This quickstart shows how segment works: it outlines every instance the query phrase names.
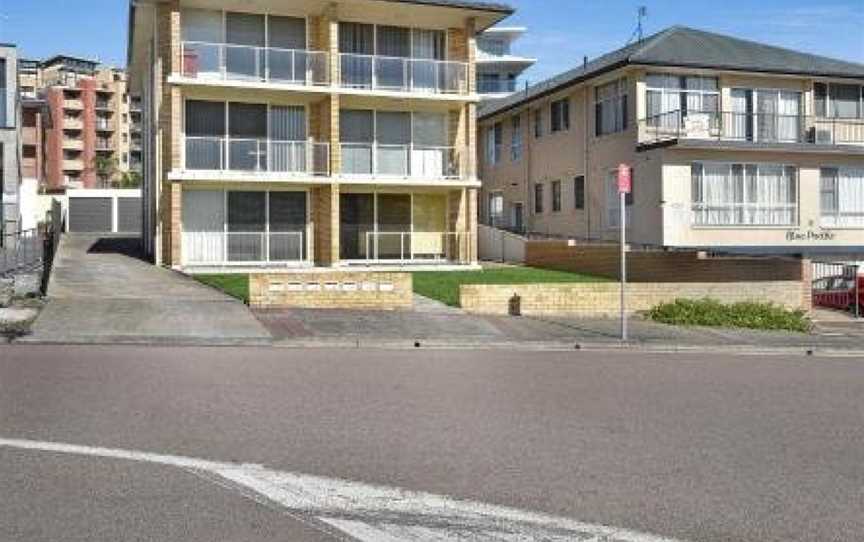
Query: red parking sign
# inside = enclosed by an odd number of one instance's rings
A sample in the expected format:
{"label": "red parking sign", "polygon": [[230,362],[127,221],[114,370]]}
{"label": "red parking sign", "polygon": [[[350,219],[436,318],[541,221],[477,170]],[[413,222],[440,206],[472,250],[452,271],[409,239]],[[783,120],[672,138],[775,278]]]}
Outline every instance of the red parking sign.
{"label": "red parking sign", "polygon": [[632,189],[632,185],[631,168],[626,164],[621,164],[618,168],[617,180],[618,182],[618,192],[620,193],[629,194]]}

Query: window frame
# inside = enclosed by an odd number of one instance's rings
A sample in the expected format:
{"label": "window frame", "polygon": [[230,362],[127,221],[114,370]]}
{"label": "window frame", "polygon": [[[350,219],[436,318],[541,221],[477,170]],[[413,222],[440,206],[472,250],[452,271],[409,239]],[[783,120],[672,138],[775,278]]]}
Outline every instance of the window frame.
{"label": "window frame", "polygon": [[550,116],[551,120],[550,125],[550,133],[557,133],[571,130],[570,129],[571,121],[570,114],[570,101],[569,96],[561,99],[553,101],[550,105]]}
{"label": "window frame", "polygon": [[535,215],[544,214],[544,188],[542,182],[534,182],[533,199],[533,210]]}
{"label": "window frame", "polygon": [[552,199],[551,212],[556,213],[562,211],[562,184],[561,180],[555,180],[551,182],[551,191]]}
{"label": "window frame", "polygon": [[[841,212],[841,202],[844,196],[841,189],[841,171],[846,170],[858,170],[864,178],[864,167],[855,167],[839,165],[824,165],[819,168],[820,176],[820,226],[825,229],[840,230],[859,230],[864,229],[864,186],[861,189],[861,200],[857,205],[862,210],[849,213]],[[830,191],[825,189],[825,172],[829,170],[834,170],[833,185]],[[825,209],[825,195],[829,192],[833,194],[834,208],[830,210]],[[860,225],[843,224],[843,219],[850,215],[859,221]],[[833,224],[827,223],[829,218],[834,220]],[[860,183],[864,185],[864,180]]]}
{"label": "window frame", "polygon": [[515,163],[521,161],[523,155],[524,137],[522,129],[522,116],[520,112],[511,117],[511,161]]}
{"label": "window frame", "polygon": [[574,209],[579,210],[584,210],[586,202],[586,183],[584,174],[574,177]]}
{"label": "window frame", "polygon": [[[820,80],[813,83],[813,101],[814,113],[818,118],[829,119],[838,119],[859,120],[864,119],[864,84],[846,83],[840,83],[833,81]],[[832,92],[832,87],[843,86],[858,87],[858,95],[857,116],[850,117],[846,116],[839,116],[832,110],[834,98]],[[825,101],[820,104],[820,97],[817,88],[821,86],[824,88],[824,96],[821,97]]]}
{"label": "window frame", "polygon": [[[692,218],[690,222],[691,227],[695,229],[786,229],[799,226],[801,221],[800,209],[801,199],[800,168],[794,164],[786,163],[760,162],[739,162],[716,160],[704,160],[691,162],[691,189],[690,206]],[[741,206],[742,213],[750,206],[760,209],[758,198],[754,199],[749,186],[748,168],[755,168],[755,181],[758,188],[760,184],[760,168],[779,168],[784,171],[784,175],[791,171],[792,175],[787,177],[792,184],[792,188],[789,192],[790,196],[794,197],[794,202],[785,203],[786,210],[792,212],[792,219],[787,223],[748,223],[745,219],[725,224],[717,223],[698,223],[697,206],[707,207],[704,201],[705,189],[705,165],[725,166],[728,168],[727,179],[734,178],[736,167],[740,170],[740,187],[733,187],[734,201],[726,201],[719,205],[727,207]],[[776,206],[767,209],[775,212],[785,210],[783,205],[775,204]],[[698,166],[702,169],[698,183],[693,169]],[[761,209],[765,210],[767,206],[761,205]]]}
{"label": "window frame", "polygon": [[[622,77],[594,87],[595,134],[596,138],[628,131],[630,110],[629,99],[629,78]],[[614,115],[612,128],[606,132],[603,121],[603,111],[607,104],[611,104],[611,111]],[[601,97],[602,90],[615,86],[615,94],[607,97]]]}

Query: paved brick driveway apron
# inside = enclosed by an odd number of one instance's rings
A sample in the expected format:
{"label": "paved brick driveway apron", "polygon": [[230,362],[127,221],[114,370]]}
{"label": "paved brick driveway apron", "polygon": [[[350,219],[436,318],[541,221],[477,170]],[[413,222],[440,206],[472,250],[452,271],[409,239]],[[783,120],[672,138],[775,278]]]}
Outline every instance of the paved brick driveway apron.
{"label": "paved brick driveway apron", "polygon": [[48,291],[48,304],[33,326],[33,334],[23,341],[71,343],[112,343],[123,342],[223,344],[269,342],[271,336],[242,303],[176,272],[156,267],[140,258],[137,239],[100,237],[68,234],[62,238]]}

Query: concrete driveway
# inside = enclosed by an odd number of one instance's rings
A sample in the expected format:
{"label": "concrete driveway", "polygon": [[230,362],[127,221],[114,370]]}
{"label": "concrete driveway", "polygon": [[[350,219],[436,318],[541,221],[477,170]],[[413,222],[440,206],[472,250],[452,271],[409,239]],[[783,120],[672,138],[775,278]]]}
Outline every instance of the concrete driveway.
{"label": "concrete driveway", "polygon": [[141,258],[138,239],[67,234],[62,238],[48,290],[48,304],[33,326],[33,333],[23,341],[69,343],[108,342],[189,343],[220,344],[269,342],[271,336],[242,303],[176,272],[156,267]]}

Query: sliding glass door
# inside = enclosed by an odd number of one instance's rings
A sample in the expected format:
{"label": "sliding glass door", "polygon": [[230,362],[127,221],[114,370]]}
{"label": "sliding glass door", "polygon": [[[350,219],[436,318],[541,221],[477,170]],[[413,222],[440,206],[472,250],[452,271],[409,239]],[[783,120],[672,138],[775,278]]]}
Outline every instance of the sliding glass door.
{"label": "sliding glass door", "polygon": [[801,142],[803,137],[803,126],[801,93],[792,91],[757,89],[731,89],[731,113],[725,129],[728,137],[741,140],[765,142]]}
{"label": "sliding glass door", "polygon": [[367,258],[367,244],[370,232],[374,232],[375,226],[374,194],[340,194],[340,259],[345,260],[362,260]]}

